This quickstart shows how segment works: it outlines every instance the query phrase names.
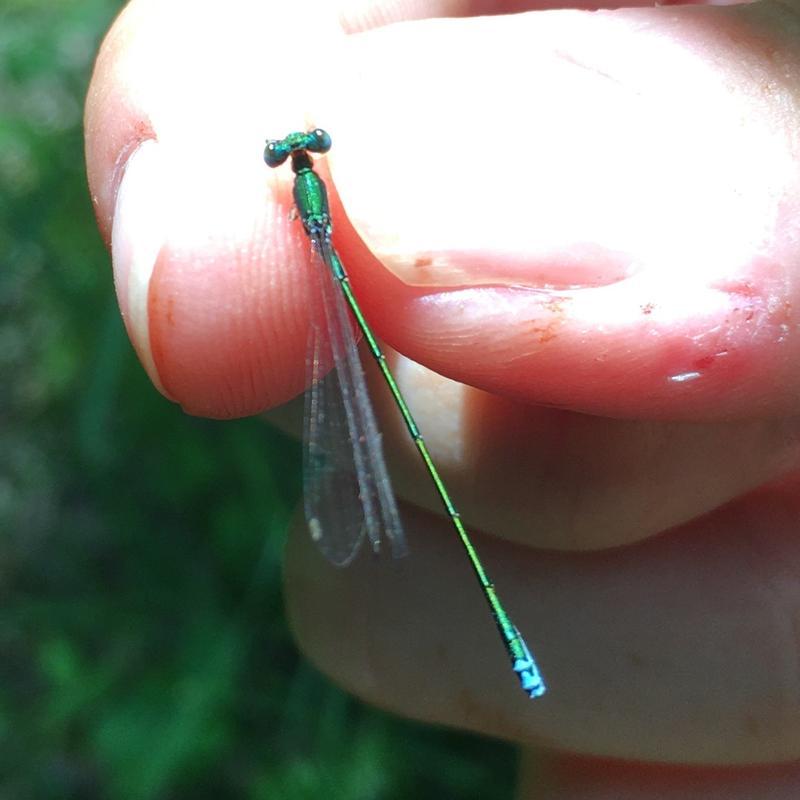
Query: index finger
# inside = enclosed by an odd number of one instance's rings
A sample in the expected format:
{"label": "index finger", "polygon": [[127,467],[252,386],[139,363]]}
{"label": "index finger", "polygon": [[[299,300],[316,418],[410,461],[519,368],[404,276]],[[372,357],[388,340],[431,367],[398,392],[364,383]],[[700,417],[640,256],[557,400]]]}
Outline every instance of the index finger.
{"label": "index finger", "polygon": [[[795,326],[793,322],[797,161],[791,131],[799,67],[785,29],[789,7],[630,9],[606,14],[551,12],[487,19],[424,21],[347,38],[325,14],[298,30],[300,11],[241,3],[217,15],[204,7],[140,2],[127,11],[102,53],[87,107],[87,160],[102,227],[112,227],[119,299],[131,337],[154,382],[192,413],[235,417],[278,404],[301,390],[309,300],[304,279],[307,244],[288,216],[288,176],[268,177],[257,159],[264,139],[324,118],[338,140],[332,168],[357,233],[337,207],[338,244],[374,327],[396,348],[448,376],[515,398],[615,416],[701,419],[787,412],[797,397]],[[353,52],[353,65],[330,54]],[[488,57],[474,68],[478,45]],[[185,38],[186,19],[192,19],[193,37]],[[766,38],[772,58],[758,50]],[[757,93],[766,80],[775,90]]]}

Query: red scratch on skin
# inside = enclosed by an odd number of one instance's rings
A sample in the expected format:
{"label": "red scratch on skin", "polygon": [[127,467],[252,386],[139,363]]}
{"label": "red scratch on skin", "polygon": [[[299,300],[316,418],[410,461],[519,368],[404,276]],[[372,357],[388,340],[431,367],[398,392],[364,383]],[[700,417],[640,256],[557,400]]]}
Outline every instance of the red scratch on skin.
{"label": "red scratch on skin", "polygon": [[566,315],[565,306],[569,298],[562,296],[550,296],[542,304],[542,309],[552,317],[546,322],[539,320],[531,320],[530,332],[535,336],[540,344],[550,341],[558,336],[558,330],[563,323]]}
{"label": "red scratch on skin", "polygon": [[740,321],[745,324],[761,321],[778,326],[783,335],[792,316],[791,302],[783,298],[786,294],[785,280],[786,268],[779,263],[760,258],[752,265],[751,271],[758,270],[758,280],[743,278],[724,280],[714,287],[728,293],[740,302],[731,309],[736,314],[741,314]]}
{"label": "red scratch on skin", "polygon": [[743,278],[726,281],[717,287],[730,294],[734,304],[717,339],[713,352],[699,356],[691,362],[691,370],[701,374],[722,366],[724,360],[728,372],[743,354],[746,359],[755,337],[762,337],[766,331],[778,329],[777,343],[784,341],[790,328],[793,312],[791,300],[781,298],[781,286]]}
{"label": "red scratch on skin", "polygon": [[533,325],[531,331],[537,338],[540,343],[545,343],[557,337],[556,328],[559,326],[554,323],[542,326]]}
{"label": "red scratch on skin", "polygon": [[695,371],[706,371],[713,366],[718,359],[728,355],[730,351],[726,348],[717,352],[698,358],[693,362],[692,366]]}
{"label": "red scratch on skin", "polygon": [[[787,268],[780,263],[763,261],[749,265],[749,274],[712,283],[710,288],[726,294],[727,312],[720,318],[714,317],[707,328],[692,330],[687,337],[667,342],[656,369],[662,369],[672,392],[697,392],[698,380],[709,393],[724,393],[732,386],[748,386],[770,374],[774,360],[772,348],[786,341],[794,329],[792,304],[786,299],[788,293]],[[640,306],[644,314],[653,310],[650,302]]]}

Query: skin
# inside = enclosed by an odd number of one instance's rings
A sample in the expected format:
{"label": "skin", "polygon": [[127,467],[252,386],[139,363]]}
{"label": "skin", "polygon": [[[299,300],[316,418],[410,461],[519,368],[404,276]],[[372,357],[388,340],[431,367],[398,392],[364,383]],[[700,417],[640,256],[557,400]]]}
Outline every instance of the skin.
{"label": "skin", "polygon": [[227,419],[281,406],[303,390],[307,325],[314,306],[307,242],[291,212],[291,171],[266,169],[259,160],[264,138],[320,124],[334,135],[334,149],[319,168],[330,184],[337,244],[368,318],[389,346],[429,369],[395,358],[403,388],[501,595],[538,657],[551,691],[533,704],[520,695],[474,584],[385,392],[373,387],[414,557],[400,561],[363,558],[344,573],[324,564],[299,522],[287,546],[286,588],[291,619],[301,647],[318,666],[357,695],[394,712],[514,741],[523,751],[518,797],[579,800],[666,798],[794,798],[800,793],[800,580],[800,457],[798,293],[800,289],[800,6],[796,3],[542,11],[551,5],[433,2],[421,4],[217,3],[137,0],[118,17],[99,54],[86,106],[87,168],[100,231],[111,245],[119,303],[132,341],[155,386],[189,413]]}

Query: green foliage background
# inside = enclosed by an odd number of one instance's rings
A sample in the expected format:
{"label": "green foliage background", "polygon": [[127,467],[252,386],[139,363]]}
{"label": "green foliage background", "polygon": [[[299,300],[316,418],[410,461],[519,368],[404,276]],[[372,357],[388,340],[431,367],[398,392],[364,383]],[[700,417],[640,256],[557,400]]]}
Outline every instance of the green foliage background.
{"label": "green foliage background", "polygon": [[112,289],[109,259],[95,229],[85,182],[81,126],[82,104],[96,47],[120,5],[110,0],[4,0],[0,13],[0,563],[0,794],[4,798],[100,798],[154,800],[161,798],[342,798],[508,798],[512,792],[513,753],[505,746],[397,720],[364,707],[332,686],[303,661],[293,646],[282,611],[280,563],[284,530],[299,493],[298,447],[257,420],[222,423],[188,418],[154,391],[134,357],[121,326]]}

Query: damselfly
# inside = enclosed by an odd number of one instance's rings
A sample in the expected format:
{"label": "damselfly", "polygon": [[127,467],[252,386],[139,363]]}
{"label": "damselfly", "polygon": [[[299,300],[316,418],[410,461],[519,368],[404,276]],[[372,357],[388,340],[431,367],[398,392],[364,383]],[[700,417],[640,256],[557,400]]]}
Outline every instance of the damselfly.
{"label": "damselfly", "polygon": [[[397,507],[383,457],[381,440],[360,364],[350,314],[351,314],[380,370],[475,573],[523,690],[532,698],[543,695],[546,687],[527,645],[501,603],[457,511],[350,284],[346,271],[331,241],[332,225],[325,184],[314,170],[310,153],[324,154],[331,148],[331,137],[321,129],[290,134],[281,140],[267,140],[264,158],[268,166],[275,168],[290,158],[294,176],[294,203],[320,267],[318,271],[325,321],[312,326],[310,337],[309,374],[310,385],[307,396],[305,430],[305,513],[310,534],[333,564],[345,565],[353,558],[366,534],[376,551],[383,536],[388,539],[396,556],[405,553],[405,543]],[[347,452],[331,452],[329,438],[331,430],[345,436]],[[333,373],[325,379],[323,372],[332,365]]]}

